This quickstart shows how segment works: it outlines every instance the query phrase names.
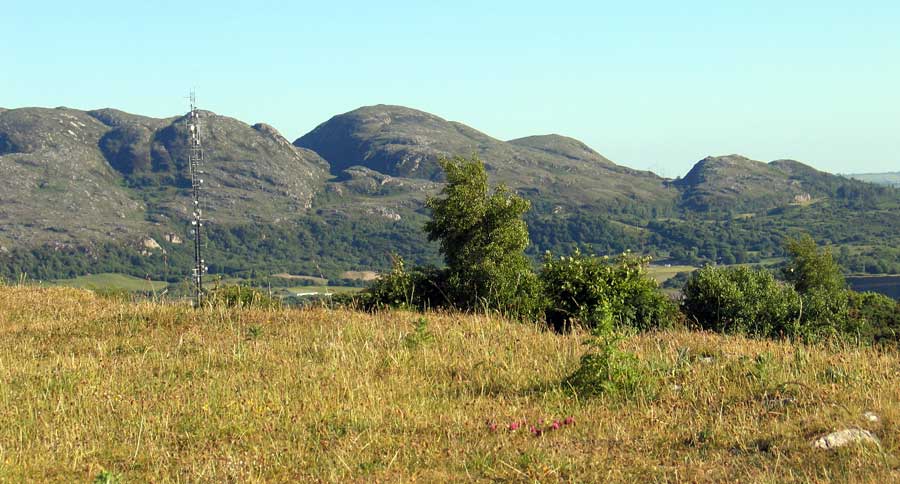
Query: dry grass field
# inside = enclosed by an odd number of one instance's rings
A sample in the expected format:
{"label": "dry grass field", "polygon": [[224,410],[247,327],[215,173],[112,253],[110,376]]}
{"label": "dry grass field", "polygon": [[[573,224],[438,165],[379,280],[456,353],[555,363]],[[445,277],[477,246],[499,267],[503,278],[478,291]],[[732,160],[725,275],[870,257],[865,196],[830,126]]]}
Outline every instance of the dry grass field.
{"label": "dry grass field", "polygon": [[[222,309],[193,310],[183,305],[117,302],[80,289],[0,286],[0,482],[91,482],[99,476],[113,482],[747,482],[900,482],[900,357],[896,352],[845,345],[810,346],[685,331],[652,332],[626,337],[622,344],[652,370],[656,389],[651,397],[579,399],[560,382],[579,365],[585,334],[557,335],[532,326],[479,315],[394,312],[370,314],[324,309],[244,310]],[[852,446],[831,451],[811,447],[820,435],[848,427],[868,428],[881,440],[879,445]],[[553,430],[550,422],[569,417],[575,422]],[[533,424],[545,430],[539,437],[527,429]],[[528,421],[512,432],[509,423]],[[863,417],[874,411],[877,422]]]}

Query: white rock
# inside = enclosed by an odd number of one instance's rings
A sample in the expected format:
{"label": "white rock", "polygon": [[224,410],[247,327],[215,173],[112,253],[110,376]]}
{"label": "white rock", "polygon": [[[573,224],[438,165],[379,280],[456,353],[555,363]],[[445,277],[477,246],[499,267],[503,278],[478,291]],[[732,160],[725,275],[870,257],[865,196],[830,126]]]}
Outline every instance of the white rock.
{"label": "white rock", "polygon": [[856,428],[851,428],[834,432],[820,438],[814,442],[813,447],[828,450],[854,443],[872,443],[879,444],[878,438],[869,431]]}
{"label": "white rock", "polygon": [[183,243],[183,239],[181,237],[174,233],[167,233],[165,236],[166,241],[173,244],[181,244]]}
{"label": "white rock", "polygon": [[867,421],[872,423],[876,423],[880,421],[880,417],[876,414],[874,412],[868,411],[863,414],[863,416],[866,420]]}
{"label": "white rock", "polygon": [[143,239],[141,243],[143,247],[150,250],[158,249],[162,248],[161,247],[157,241],[156,241],[152,238],[147,237]]}

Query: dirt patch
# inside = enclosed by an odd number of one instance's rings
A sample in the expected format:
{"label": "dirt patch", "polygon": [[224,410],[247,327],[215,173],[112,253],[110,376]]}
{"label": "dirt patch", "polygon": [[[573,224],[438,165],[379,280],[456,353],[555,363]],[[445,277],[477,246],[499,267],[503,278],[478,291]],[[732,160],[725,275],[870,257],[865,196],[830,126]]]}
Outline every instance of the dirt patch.
{"label": "dirt patch", "polygon": [[378,273],[373,271],[345,271],[339,276],[343,279],[347,279],[368,281],[372,281],[378,279]]}
{"label": "dirt patch", "polygon": [[279,274],[275,274],[272,276],[283,279],[294,280],[304,280],[311,281],[318,285],[327,285],[328,280],[324,278],[311,276],[301,275],[294,275],[286,273],[281,273]]}

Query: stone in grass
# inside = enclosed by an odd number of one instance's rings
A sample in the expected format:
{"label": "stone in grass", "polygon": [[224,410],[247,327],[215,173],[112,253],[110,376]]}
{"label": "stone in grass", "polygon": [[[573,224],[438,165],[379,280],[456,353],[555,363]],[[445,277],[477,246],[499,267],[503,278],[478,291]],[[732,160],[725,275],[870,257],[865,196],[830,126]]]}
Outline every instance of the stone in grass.
{"label": "stone in grass", "polygon": [[863,414],[864,419],[871,423],[877,423],[880,421],[880,417],[876,414],[874,412],[868,411]]}
{"label": "stone in grass", "polygon": [[829,450],[855,443],[870,443],[879,444],[878,438],[873,434],[866,430],[855,428],[851,428],[834,432],[824,436],[815,441],[813,445],[816,448]]}

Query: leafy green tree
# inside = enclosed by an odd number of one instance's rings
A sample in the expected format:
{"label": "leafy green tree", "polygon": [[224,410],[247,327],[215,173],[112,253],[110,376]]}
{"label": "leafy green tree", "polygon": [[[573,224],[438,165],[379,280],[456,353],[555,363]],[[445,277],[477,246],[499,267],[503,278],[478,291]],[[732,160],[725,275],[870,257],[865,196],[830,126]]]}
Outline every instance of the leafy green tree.
{"label": "leafy green tree", "polygon": [[786,242],[786,250],[790,259],[787,265],[782,271],[784,279],[792,283],[800,294],[805,294],[814,290],[829,292],[836,292],[842,290],[847,286],[840,267],[835,260],[828,248],[819,249],[813,238],[806,233],[801,236],[788,238]]}
{"label": "leafy green tree", "polygon": [[530,203],[501,185],[490,191],[484,165],[476,156],[471,159],[457,157],[440,161],[446,177],[447,184],[438,197],[430,197],[425,204],[432,211],[432,220],[426,223],[425,230],[430,241],[439,241],[447,266],[446,286],[453,303],[461,309],[496,309],[515,317],[536,318],[542,310],[539,282],[524,251],[529,244],[527,227],[523,217],[530,207]]}

